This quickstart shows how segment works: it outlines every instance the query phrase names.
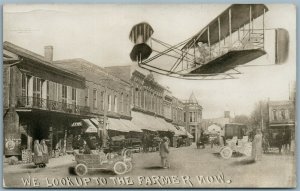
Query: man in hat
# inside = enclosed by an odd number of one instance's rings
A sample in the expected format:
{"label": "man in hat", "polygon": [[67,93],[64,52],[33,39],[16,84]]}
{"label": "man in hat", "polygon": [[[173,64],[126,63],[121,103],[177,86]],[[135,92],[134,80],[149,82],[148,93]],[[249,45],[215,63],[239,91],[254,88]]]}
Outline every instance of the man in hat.
{"label": "man in hat", "polygon": [[169,141],[167,137],[164,137],[161,142],[159,146],[159,148],[161,159],[162,167],[164,168],[168,168],[169,166],[168,162],[169,163],[168,157],[169,153],[168,142]]}

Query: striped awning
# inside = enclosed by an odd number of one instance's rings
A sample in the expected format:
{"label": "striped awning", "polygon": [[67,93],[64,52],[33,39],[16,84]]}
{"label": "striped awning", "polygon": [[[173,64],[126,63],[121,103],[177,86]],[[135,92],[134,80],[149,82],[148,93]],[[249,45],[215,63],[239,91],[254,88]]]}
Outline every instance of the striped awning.
{"label": "striped awning", "polygon": [[87,133],[97,133],[97,127],[94,126],[92,122],[88,119],[83,119],[82,121],[84,122],[87,127],[88,128],[84,131]]}

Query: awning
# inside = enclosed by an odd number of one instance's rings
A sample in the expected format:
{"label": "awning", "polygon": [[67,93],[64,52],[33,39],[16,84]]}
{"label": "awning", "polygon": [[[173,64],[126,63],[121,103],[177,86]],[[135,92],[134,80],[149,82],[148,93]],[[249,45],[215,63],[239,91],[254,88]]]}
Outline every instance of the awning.
{"label": "awning", "polygon": [[128,131],[139,132],[143,132],[140,128],[130,121],[128,120],[120,119],[121,122],[126,126],[128,126],[126,127],[130,130]]}
{"label": "awning", "polygon": [[181,126],[175,126],[177,125],[173,126],[176,128],[175,132],[175,136],[185,136],[186,134],[186,132],[182,130],[183,129],[179,127]]}
{"label": "awning", "polygon": [[171,124],[167,122],[163,119],[162,118],[158,118],[159,121],[164,129],[164,131],[166,131],[175,132],[176,130],[176,128]]}
{"label": "awning", "polygon": [[96,125],[99,125],[99,123],[98,119],[94,118],[89,119]]}
{"label": "awning", "polygon": [[128,127],[122,123],[120,119],[110,118],[108,118],[107,130],[113,130],[123,132],[128,132],[130,131]]}
{"label": "awning", "polygon": [[141,129],[145,130],[154,131],[160,131],[160,129],[155,122],[155,118],[151,116],[138,112],[133,112],[132,110],[132,123]]}
{"label": "awning", "polygon": [[89,120],[91,119],[82,119],[82,120],[77,122],[73,122],[71,125],[71,127],[81,127],[86,128],[85,132],[88,133],[97,133],[97,127]]}
{"label": "awning", "polygon": [[154,124],[156,129],[157,127],[157,131],[168,131],[168,128],[167,128],[165,123],[164,122],[163,123],[164,119],[158,117],[150,116],[149,117],[149,121],[153,123],[153,126]]}
{"label": "awning", "polygon": [[97,133],[97,129],[89,119],[85,119],[81,120],[86,124],[84,125],[88,127],[87,128],[85,131],[87,133]]}
{"label": "awning", "polygon": [[192,136],[188,131],[187,134],[188,138],[194,138],[193,134]]}

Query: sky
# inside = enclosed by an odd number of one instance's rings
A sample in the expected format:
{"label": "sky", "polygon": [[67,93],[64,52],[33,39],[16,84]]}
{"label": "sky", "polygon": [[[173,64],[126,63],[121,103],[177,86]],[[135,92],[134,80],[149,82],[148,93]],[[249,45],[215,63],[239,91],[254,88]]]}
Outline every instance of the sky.
{"label": "sky", "polygon": [[[226,4],[142,4],[131,5],[93,4],[70,5],[64,4],[44,4],[36,5],[32,4],[4,5],[4,15],[3,24],[4,30],[3,39],[42,55],[44,54],[44,46],[51,44],[54,48],[54,60],[76,58],[82,58],[103,67],[134,64],[130,59],[129,54],[133,46],[128,37],[132,26],[140,22],[146,21],[153,27],[154,31],[153,37],[171,44],[176,44],[189,38],[200,30],[230,5]],[[272,49],[275,47],[271,40],[266,39],[266,48],[267,54],[249,63],[255,65],[263,65],[256,67],[244,67],[239,69],[243,74],[239,75],[238,79],[210,81],[176,79],[159,75],[155,76],[158,82],[169,87],[175,97],[186,100],[193,91],[198,101],[203,106],[203,118],[222,117],[225,110],[231,111],[232,115],[249,115],[254,108],[254,104],[260,100],[287,100],[289,96],[289,83],[296,80],[296,8],[290,4],[267,4],[269,10],[266,14],[265,21],[266,29],[283,28],[289,32],[290,43],[288,60],[284,64],[274,65]],[[269,39],[273,38],[270,34]]]}

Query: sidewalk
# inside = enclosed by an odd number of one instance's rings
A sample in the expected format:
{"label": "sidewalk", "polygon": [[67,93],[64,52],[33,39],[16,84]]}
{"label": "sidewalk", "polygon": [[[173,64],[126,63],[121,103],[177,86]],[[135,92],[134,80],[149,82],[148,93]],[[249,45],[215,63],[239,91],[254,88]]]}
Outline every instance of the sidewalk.
{"label": "sidewalk", "polygon": [[[33,163],[25,164],[9,165],[8,163],[4,163],[3,168],[3,172],[6,173],[15,173],[30,172],[34,172],[40,170],[41,168],[36,167]],[[64,166],[70,166],[75,165],[75,159],[73,155],[64,155],[66,156],[61,156],[57,158],[53,158],[49,159],[49,163],[48,163],[46,168],[54,168]]]}

